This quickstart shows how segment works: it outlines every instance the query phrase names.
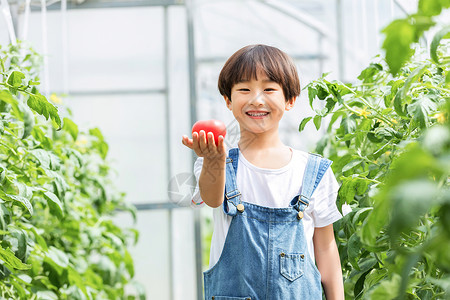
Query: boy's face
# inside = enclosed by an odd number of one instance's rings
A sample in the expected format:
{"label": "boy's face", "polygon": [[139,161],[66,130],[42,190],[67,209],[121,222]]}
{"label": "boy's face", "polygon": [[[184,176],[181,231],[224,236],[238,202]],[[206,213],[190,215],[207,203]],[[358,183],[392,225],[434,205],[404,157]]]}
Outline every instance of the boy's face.
{"label": "boy's face", "polygon": [[286,101],[283,90],[281,85],[275,82],[271,81],[263,71],[257,73],[257,79],[253,79],[235,84],[232,88],[231,93],[231,100],[226,97],[227,107],[232,111],[234,116],[240,125],[241,133],[248,131],[255,134],[259,134],[278,130],[279,123],[285,111],[290,110],[293,106],[296,98]]}

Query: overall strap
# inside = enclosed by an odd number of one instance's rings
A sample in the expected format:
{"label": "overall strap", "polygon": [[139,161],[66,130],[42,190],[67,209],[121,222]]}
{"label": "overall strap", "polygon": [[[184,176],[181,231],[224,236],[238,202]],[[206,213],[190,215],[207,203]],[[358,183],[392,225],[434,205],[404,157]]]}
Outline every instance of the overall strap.
{"label": "overall strap", "polygon": [[291,201],[291,205],[299,211],[304,211],[309,204],[311,198],[313,194],[324,175],[326,171],[333,162],[316,154],[309,153],[302,184],[301,193],[297,198],[297,196]]}
{"label": "overall strap", "polygon": [[236,179],[237,165],[238,167],[239,150],[238,148],[234,148],[229,150],[229,156],[226,160],[226,175],[225,192],[223,205],[223,209],[225,213],[231,216],[236,215],[238,211],[241,212],[243,211],[243,207],[241,199],[241,194],[237,188]]}

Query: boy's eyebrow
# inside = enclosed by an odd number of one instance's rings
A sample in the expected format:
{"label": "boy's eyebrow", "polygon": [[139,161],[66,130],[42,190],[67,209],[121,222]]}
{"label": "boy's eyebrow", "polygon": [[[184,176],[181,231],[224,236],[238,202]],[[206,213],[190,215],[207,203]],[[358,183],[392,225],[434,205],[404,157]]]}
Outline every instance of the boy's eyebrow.
{"label": "boy's eyebrow", "polygon": [[[244,80],[240,80],[235,83],[237,84],[242,83],[246,83],[250,82],[250,80],[242,79]],[[263,79],[262,82],[266,83],[275,82],[274,80],[268,79]]]}

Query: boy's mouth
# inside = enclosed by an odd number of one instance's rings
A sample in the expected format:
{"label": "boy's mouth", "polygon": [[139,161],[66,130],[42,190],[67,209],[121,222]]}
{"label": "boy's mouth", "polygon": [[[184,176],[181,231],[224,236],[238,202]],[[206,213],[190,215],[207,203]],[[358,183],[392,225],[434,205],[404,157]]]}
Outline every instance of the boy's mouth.
{"label": "boy's mouth", "polygon": [[244,113],[252,118],[262,118],[268,115],[270,113],[266,111],[249,111]]}

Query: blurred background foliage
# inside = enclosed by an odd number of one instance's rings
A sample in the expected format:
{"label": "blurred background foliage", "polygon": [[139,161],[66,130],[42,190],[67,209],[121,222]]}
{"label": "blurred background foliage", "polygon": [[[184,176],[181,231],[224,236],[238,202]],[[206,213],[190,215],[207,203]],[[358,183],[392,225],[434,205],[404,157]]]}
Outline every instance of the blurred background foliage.
{"label": "blurred background foliage", "polygon": [[70,116],[70,110],[62,106],[58,108],[56,104],[61,102],[59,97],[52,95],[50,103],[39,91],[39,80],[38,75],[42,57],[32,50],[19,44],[0,49],[0,263],[0,299],[145,299],[139,284],[132,281],[134,274],[134,262],[127,248],[138,240],[138,232],[132,228],[124,229],[117,226],[112,219],[117,210],[125,210],[136,216],[134,207],[124,202],[124,194],[117,190],[110,176],[112,171],[107,160],[108,146],[98,128],[91,129],[87,132],[79,132],[78,127],[69,117],[61,119],[59,109],[65,110],[64,115]]}
{"label": "blurred background foliage", "polygon": [[[363,70],[354,84],[347,84],[334,80],[329,82],[325,75],[307,86],[311,106],[316,114],[303,119],[298,129],[302,131],[311,120],[317,129],[327,125],[327,133],[317,144],[316,151],[325,155],[334,161],[332,167],[341,184],[338,197],[338,207],[346,216],[334,225],[345,281],[346,299],[450,299],[450,192],[449,188],[450,154],[450,51],[449,47],[450,27],[435,24],[434,17],[450,6],[450,1],[424,0],[419,2],[417,13],[390,23],[384,30],[384,57],[379,57]],[[426,46],[419,42],[425,32],[435,26],[439,26],[430,45]]]}

